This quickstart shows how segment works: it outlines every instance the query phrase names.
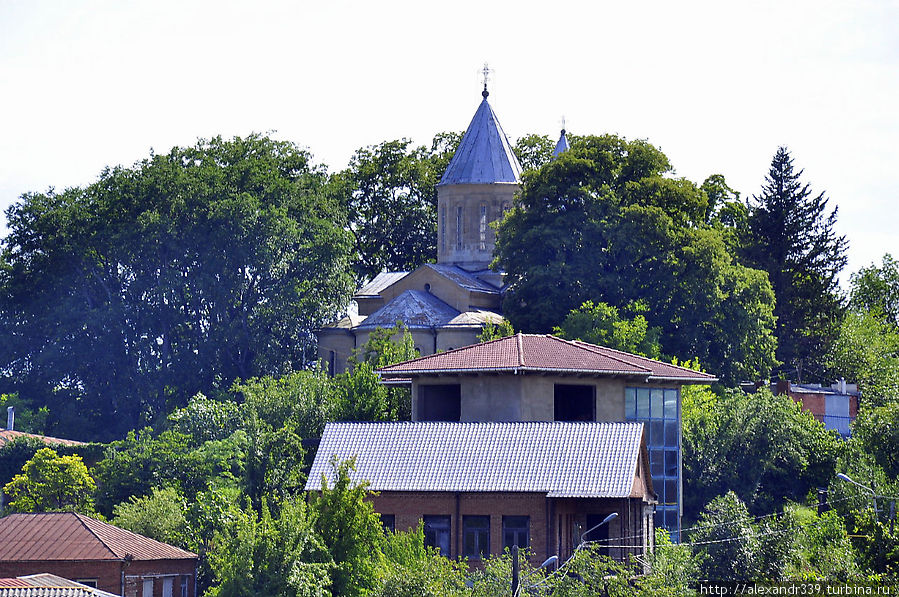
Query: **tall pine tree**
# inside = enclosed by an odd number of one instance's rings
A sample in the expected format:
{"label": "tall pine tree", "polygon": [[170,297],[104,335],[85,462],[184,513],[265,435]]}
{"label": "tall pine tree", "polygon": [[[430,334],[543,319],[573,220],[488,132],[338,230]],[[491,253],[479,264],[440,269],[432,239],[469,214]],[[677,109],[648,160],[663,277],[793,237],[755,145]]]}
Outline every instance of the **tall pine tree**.
{"label": "tall pine tree", "polygon": [[775,293],[776,334],[778,339],[777,358],[782,362],[780,373],[785,377],[803,381],[822,377],[821,357],[836,337],[843,311],[842,300],[838,287],[837,276],[846,263],[847,240],[833,231],[838,209],[828,212],[825,193],[814,195],[807,183],[801,182],[802,170],[794,171],[793,159],[787,147],[779,147],[772,161],[762,192],[750,200],[747,233],[744,244],[744,256],[749,266],[767,271]]}

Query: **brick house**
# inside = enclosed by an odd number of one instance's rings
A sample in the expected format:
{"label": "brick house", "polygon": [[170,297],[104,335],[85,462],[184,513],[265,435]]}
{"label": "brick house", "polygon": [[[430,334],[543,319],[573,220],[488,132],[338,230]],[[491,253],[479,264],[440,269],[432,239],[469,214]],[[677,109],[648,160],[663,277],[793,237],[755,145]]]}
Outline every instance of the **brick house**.
{"label": "brick house", "polygon": [[717,379],[708,374],[600,346],[543,335],[518,334],[513,336],[416,359],[384,368],[380,372],[385,382],[405,380],[412,385],[412,421],[567,421],[642,422],[646,424],[646,442],[649,453],[650,473],[657,498],[655,525],[677,533],[680,527],[682,479],[680,391],[685,384],[710,384]]}
{"label": "brick house", "polygon": [[321,491],[323,479],[333,485],[332,457],[344,460],[355,458],[354,481],[363,481],[378,494],[370,499],[387,527],[406,530],[423,522],[426,541],[447,556],[477,562],[487,555],[500,553],[515,544],[529,548],[535,565],[552,555],[569,558],[582,535],[614,511],[619,517],[585,537],[606,547],[608,555],[621,559],[651,550],[653,542],[653,507],[655,503],[643,423],[555,422],[409,422],[401,423],[331,423],[326,426],[305,490]]}
{"label": "brick house", "polygon": [[50,573],[115,594],[130,597],[195,597],[197,555],[77,513],[59,512],[55,513],[13,514],[0,518],[0,577]]}

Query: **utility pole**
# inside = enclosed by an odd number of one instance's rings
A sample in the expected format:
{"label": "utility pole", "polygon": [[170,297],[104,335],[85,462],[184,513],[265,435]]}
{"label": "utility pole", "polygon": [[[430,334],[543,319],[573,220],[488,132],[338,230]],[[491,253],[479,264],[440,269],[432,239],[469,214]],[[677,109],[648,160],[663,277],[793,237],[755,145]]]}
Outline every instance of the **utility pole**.
{"label": "utility pole", "polygon": [[512,560],[512,576],[511,587],[512,597],[516,597],[519,589],[520,580],[519,577],[520,572],[519,569],[519,548],[517,544],[513,545],[511,550]]}

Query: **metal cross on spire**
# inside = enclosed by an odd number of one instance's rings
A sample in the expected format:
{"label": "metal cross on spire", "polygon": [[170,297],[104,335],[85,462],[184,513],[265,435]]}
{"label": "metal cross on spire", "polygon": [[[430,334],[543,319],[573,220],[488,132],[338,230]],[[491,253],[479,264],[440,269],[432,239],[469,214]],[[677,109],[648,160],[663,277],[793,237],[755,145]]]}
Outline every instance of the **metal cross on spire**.
{"label": "metal cross on spire", "polygon": [[561,119],[561,130],[563,134],[566,132],[566,121],[564,115],[563,115]]}
{"label": "metal cross on spire", "polygon": [[484,88],[482,92],[482,96],[486,99],[488,97],[489,93],[487,89],[487,83],[489,79],[490,70],[488,65],[485,61],[482,71],[483,77],[483,82]]}

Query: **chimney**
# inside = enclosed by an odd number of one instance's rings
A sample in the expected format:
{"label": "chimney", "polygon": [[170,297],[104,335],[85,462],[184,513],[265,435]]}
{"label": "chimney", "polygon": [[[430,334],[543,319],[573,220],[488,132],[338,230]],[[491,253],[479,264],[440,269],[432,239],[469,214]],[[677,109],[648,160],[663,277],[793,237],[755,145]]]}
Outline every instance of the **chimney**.
{"label": "chimney", "polygon": [[15,410],[15,406],[8,406],[7,409],[8,418],[7,423],[7,430],[13,430],[14,428]]}

